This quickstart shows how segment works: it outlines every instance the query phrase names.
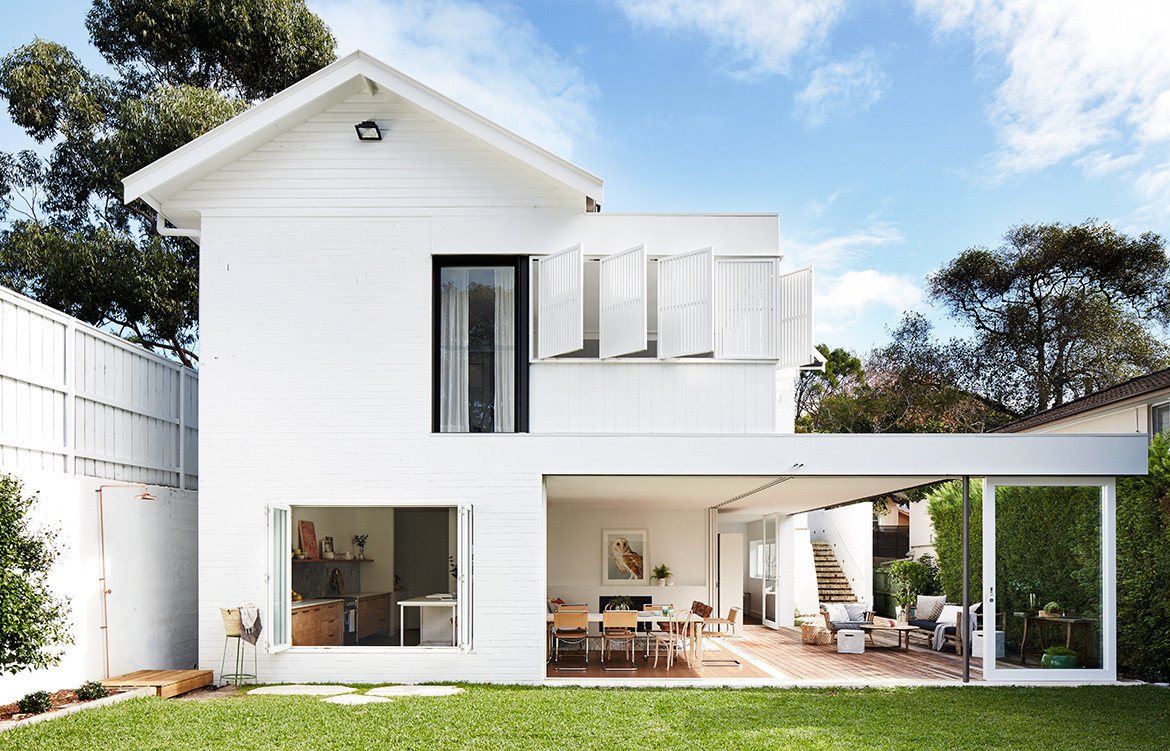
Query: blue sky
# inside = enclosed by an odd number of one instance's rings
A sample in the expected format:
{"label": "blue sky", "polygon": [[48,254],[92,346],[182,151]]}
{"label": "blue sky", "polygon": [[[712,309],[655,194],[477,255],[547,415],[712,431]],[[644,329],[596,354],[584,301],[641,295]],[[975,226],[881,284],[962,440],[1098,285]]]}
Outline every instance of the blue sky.
{"label": "blue sky", "polygon": [[[969,246],[997,244],[1005,229],[1020,222],[1104,220],[1129,233],[1170,231],[1170,3],[1148,0],[532,0],[307,0],[337,35],[339,55],[360,48],[606,179],[605,211],[778,212],[783,250],[794,267],[811,263],[817,267],[817,339],[863,352],[880,343],[907,308],[944,320],[922,297],[926,274]],[[0,45],[6,51],[37,36],[65,43],[95,68],[102,62],[87,42],[83,21],[89,0],[60,0],[7,10]],[[0,128],[0,149],[10,152],[28,143],[21,132],[6,122]]]}

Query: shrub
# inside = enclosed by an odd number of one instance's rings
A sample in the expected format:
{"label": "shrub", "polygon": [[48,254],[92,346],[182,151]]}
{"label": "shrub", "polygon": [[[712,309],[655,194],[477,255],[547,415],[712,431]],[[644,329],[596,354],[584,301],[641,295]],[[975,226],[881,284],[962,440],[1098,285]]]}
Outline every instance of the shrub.
{"label": "shrub", "polygon": [[[960,602],[962,595],[962,490],[960,481],[953,481],[941,485],[928,496],[928,511],[936,533],[935,548],[938,554],[939,583],[949,602]],[[982,594],[982,484],[972,481],[970,489],[970,546],[971,592]]]}
{"label": "shrub", "polygon": [[892,562],[889,566],[890,576],[901,591],[907,591],[912,595],[934,595],[940,591],[939,568],[932,556],[925,555],[915,560],[900,560]]}
{"label": "shrub", "polygon": [[103,698],[109,696],[109,690],[97,681],[87,681],[78,688],[75,693],[79,699],[85,701]]}
{"label": "shrub", "polygon": [[73,642],[67,627],[68,601],[54,597],[48,585],[48,573],[58,554],[54,531],[34,528],[30,523],[29,513],[37,501],[37,496],[23,497],[21,483],[14,476],[0,473],[0,672],[16,673],[22,670],[50,667],[60,662],[62,651],[54,648]]}
{"label": "shrub", "polygon": [[1064,646],[1053,646],[1045,649],[1044,654],[1054,656],[1070,656],[1074,657],[1078,654],[1076,651]]}
{"label": "shrub", "polygon": [[28,713],[37,714],[47,712],[52,709],[52,700],[50,694],[46,691],[37,691],[26,695],[18,701],[18,707],[22,713]]}

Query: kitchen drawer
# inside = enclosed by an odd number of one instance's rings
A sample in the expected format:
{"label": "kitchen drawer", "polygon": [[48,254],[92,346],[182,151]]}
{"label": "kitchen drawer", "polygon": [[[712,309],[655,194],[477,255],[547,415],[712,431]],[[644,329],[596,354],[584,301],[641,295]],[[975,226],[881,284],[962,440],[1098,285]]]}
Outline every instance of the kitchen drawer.
{"label": "kitchen drawer", "polygon": [[358,640],[370,635],[382,632],[388,633],[390,628],[390,593],[358,598]]}
{"label": "kitchen drawer", "polygon": [[336,601],[317,605],[300,607],[292,610],[292,646],[339,646],[343,644],[342,625],[342,601]]}

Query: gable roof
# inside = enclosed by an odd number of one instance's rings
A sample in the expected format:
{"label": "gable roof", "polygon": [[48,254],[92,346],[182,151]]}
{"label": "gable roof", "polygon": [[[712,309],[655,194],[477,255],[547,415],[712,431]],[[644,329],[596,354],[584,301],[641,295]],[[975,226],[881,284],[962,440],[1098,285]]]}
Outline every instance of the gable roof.
{"label": "gable roof", "polygon": [[[123,179],[125,202],[141,198],[157,209],[172,195],[217,169],[240,158],[273,138],[350,96],[364,90],[385,89],[544,174],[575,192],[601,203],[603,195],[603,182],[600,178],[536,145],[359,50],[340,59]],[[177,226],[186,226],[189,222],[180,221]]]}
{"label": "gable roof", "polygon": [[999,427],[990,432],[999,432],[1014,433],[1072,417],[1105,406],[1164,390],[1170,389],[1170,368],[1140,376],[1036,414],[1023,418]]}

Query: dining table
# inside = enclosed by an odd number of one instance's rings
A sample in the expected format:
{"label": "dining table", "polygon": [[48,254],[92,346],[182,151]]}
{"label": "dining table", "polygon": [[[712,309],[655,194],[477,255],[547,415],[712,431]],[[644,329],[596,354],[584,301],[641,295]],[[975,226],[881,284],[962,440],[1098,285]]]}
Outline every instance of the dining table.
{"label": "dining table", "polygon": [[[705,621],[702,617],[692,613],[687,620],[690,661],[691,667],[702,668],[702,648],[703,630],[702,626]],[[673,616],[665,615],[657,611],[638,611],[638,624],[653,624],[673,621]],[[604,618],[602,613],[588,612],[588,622],[600,624]],[[554,615],[550,612],[545,619],[550,626],[553,621]]]}

